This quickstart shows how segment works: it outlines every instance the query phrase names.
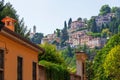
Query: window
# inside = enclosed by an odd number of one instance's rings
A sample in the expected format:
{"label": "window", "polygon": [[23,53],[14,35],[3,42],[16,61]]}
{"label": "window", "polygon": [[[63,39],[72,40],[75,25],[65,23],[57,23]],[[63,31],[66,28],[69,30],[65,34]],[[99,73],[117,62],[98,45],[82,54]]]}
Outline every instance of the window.
{"label": "window", "polygon": [[83,69],[82,73],[84,74],[84,70],[85,72],[84,68],[84,66],[85,68],[84,63],[82,63],[82,71]]}
{"label": "window", "polygon": [[23,58],[22,57],[18,57],[17,60],[17,80],[24,80],[22,79],[22,75],[23,63]]}
{"label": "window", "polygon": [[2,50],[0,50],[0,80],[4,80],[4,51]]}
{"label": "window", "polygon": [[33,80],[34,80],[38,79],[36,77],[36,63],[34,62],[33,61],[32,66],[33,66],[32,73]]}

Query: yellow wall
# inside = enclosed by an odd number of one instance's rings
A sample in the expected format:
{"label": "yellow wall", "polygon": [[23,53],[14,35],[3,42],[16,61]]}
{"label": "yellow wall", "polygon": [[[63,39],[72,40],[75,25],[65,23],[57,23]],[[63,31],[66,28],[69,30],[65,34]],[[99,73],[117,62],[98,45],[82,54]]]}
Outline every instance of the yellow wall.
{"label": "yellow wall", "polygon": [[[31,49],[31,48],[24,46],[26,45],[19,44],[19,43],[12,40],[11,39],[4,36],[0,34],[0,49],[5,49],[5,43],[6,45],[7,50],[8,48],[8,53],[5,52],[4,55],[5,56],[4,60],[5,58],[4,63],[4,80],[17,80],[17,57],[19,56],[23,58],[23,80],[32,80],[32,63],[33,61],[37,63],[38,63],[38,52]],[[38,72],[37,73],[37,80],[38,80]],[[38,71],[38,66],[37,65],[37,69]]]}

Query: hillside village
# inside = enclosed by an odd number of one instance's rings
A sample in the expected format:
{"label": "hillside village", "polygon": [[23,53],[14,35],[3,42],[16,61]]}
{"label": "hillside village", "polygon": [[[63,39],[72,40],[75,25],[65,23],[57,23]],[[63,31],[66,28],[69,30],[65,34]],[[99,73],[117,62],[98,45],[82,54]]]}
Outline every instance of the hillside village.
{"label": "hillside village", "polygon": [[4,0],[2,0],[0,3],[0,37],[0,80],[34,80],[120,80],[120,69],[119,71],[120,63],[120,11],[120,7],[109,7],[109,5],[103,5],[100,10],[100,12],[97,16],[93,16],[88,20],[85,18],[83,19],[79,17],[78,19],[73,21],[71,17],[68,21],[69,22],[65,21],[64,24],[63,29],[58,29],[58,28],[51,34],[45,35],[44,37],[43,33],[37,32],[36,33],[37,27],[33,25],[33,31],[27,29],[27,28],[24,23],[24,20],[19,18],[18,16],[19,16],[14,8],[10,3],[4,3]]}
{"label": "hillside village", "polygon": [[[59,49],[62,57],[63,57],[68,70],[73,73],[76,73],[76,68],[80,68],[81,65],[82,67],[83,74],[81,79],[84,80],[88,79],[89,80],[119,80],[120,78],[120,73],[117,69],[120,65],[113,63],[120,63],[116,60],[120,59],[115,57],[117,56],[115,55],[119,56],[120,40],[120,8],[118,7],[114,7],[110,8],[109,5],[103,5],[100,10],[100,13],[96,16],[92,16],[90,19],[90,20],[79,18],[73,22],[71,18],[69,19],[68,24],[65,20],[63,29],[56,29],[54,32],[54,33],[43,36],[43,34],[39,33],[39,35],[36,31],[36,27],[34,25],[33,32],[32,34],[31,32],[31,40],[33,43],[40,44],[41,42],[41,45],[46,42],[52,44],[56,45],[59,52]],[[76,66],[77,58],[75,53],[76,53],[80,51],[84,51],[86,56],[87,53],[87,61],[84,62],[86,63],[79,63],[81,64]],[[111,72],[114,72],[115,69],[116,72],[111,75]],[[84,67],[86,70],[85,69],[86,74],[84,73]],[[80,59],[83,56],[79,56]],[[114,64],[112,67],[111,64]],[[87,74],[86,78],[85,79],[85,74],[86,76]],[[49,50],[47,54],[50,52]],[[84,54],[79,54],[82,55]],[[113,58],[114,56],[114,60]]]}
{"label": "hillside village", "polygon": [[[107,40],[108,36],[107,38],[99,37],[94,37],[90,35],[87,34],[91,31],[88,30],[88,24],[81,20],[75,20],[77,21],[72,21],[70,25],[70,28],[68,29],[67,30],[69,37],[67,41],[66,39],[66,43],[70,45],[72,47],[77,47],[79,45],[84,46],[82,45],[86,45],[90,48],[96,48],[94,47],[102,48],[105,44]],[[103,24],[108,24],[112,21],[112,17],[115,17],[115,14],[113,13],[109,13],[103,16],[99,15],[101,16],[92,16],[95,17],[95,21],[98,28],[98,29],[102,27]],[[45,36],[47,37],[42,38],[41,43],[47,42],[52,43],[53,41],[57,41],[55,42],[60,43],[61,40],[60,37],[57,37],[56,33],[52,33],[54,34],[49,34]]]}

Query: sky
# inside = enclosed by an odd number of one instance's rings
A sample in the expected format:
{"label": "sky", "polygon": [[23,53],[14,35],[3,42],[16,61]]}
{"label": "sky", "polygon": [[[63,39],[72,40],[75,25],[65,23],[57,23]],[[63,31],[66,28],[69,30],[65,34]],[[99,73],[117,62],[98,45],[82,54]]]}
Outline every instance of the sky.
{"label": "sky", "polygon": [[90,19],[91,16],[97,16],[102,5],[108,4],[110,7],[114,7],[115,6],[120,7],[120,0],[5,0],[5,2],[10,2],[13,6],[17,13],[20,17],[20,18],[24,18],[25,24],[26,25],[29,27],[27,28],[32,30],[30,31],[32,31],[34,24],[37,28],[37,32],[43,33],[45,35],[53,33],[57,28],[60,29],[62,29],[64,26],[64,21],[67,21],[68,23],[69,18],[72,18],[73,21],[77,20],[78,17]]}

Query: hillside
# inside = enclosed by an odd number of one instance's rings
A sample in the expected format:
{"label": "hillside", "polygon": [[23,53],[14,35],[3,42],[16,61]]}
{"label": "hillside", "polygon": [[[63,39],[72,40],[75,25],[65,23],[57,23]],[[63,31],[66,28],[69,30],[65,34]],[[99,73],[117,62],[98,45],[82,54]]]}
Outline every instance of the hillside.
{"label": "hillside", "polygon": [[[68,21],[68,24],[65,20],[63,29],[58,29],[54,30],[54,33],[52,34],[50,34],[46,35],[43,39],[42,37],[41,43],[46,41],[52,44],[54,44],[60,49],[61,49],[69,45],[74,48],[80,45],[82,46],[85,45],[89,47],[90,48],[96,48],[94,47],[102,48],[106,42],[107,40],[108,39],[113,35],[119,32],[120,16],[119,17],[120,12],[119,10],[120,8],[116,7],[111,8],[107,5],[103,5],[100,10],[100,14],[99,12],[98,16],[92,16],[90,20],[85,19],[87,18],[81,19],[83,18],[78,18],[75,22],[74,20],[73,22],[71,17]],[[108,7],[111,10],[107,12]],[[105,9],[102,8],[105,7]]]}
{"label": "hillside", "polygon": [[[46,66],[48,72],[47,73],[50,77],[51,75],[49,74],[56,75],[55,80],[58,79],[63,78],[61,79],[68,78],[64,80],[70,79],[69,78],[69,71],[73,73],[77,72],[76,71],[76,57],[75,53],[78,51],[83,51],[88,55],[88,59],[86,62],[86,66],[87,78],[90,80],[119,80],[120,78],[120,74],[119,70],[120,66],[120,59],[119,61],[120,53],[120,49],[119,51],[120,45],[120,7],[109,7],[109,5],[103,5],[100,10],[99,14],[91,17],[89,20],[86,18],[82,19],[81,17],[74,21],[73,21],[71,17],[69,20],[64,22],[64,24],[63,29],[59,29],[57,28],[54,32],[54,33],[43,36],[43,33],[36,32],[36,26],[33,27],[33,31],[31,34],[31,30],[27,30],[27,28],[24,23],[24,19],[20,19],[19,16],[14,8],[10,3],[8,3],[4,4],[4,0],[0,1],[0,19],[5,18],[3,17],[9,16],[13,18],[17,21],[15,25],[15,32],[25,38],[36,44],[40,44],[40,45],[45,51],[44,55],[39,54],[39,55],[38,59],[40,64]],[[66,75],[64,75],[65,71]],[[0,23],[3,24],[1,21]],[[55,74],[60,73],[57,75]],[[60,76],[58,75],[62,75],[63,76]]]}
{"label": "hillside", "polygon": [[[75,67],[74,65],[76,64],[75,61],[75,51],[77,50],[81,51],[85,51],[88,56],[89,56],[89,60],[93,60],[95,55],[96,55],[96,52],[104,46],[109,38],[115,34],[119,33],[120,31],[120,8],[118,7],[114,7],[110,8],[109,5],[103,5],[100,10],[100,13],[96,16],[92,16],[88,21],[87,18],[85,18],[83,19],[79,17],[77,20],[73,21],[72,22],[72,18],[69,19],[67,23],[67,21],[64,22],[64,26],[63,29],[56,29],[53,34],[49,34],[42,38],[41,36],[41,38],[33,36],[32,40],[39,40],[39,43],[49,42],[48,43],[56,45],[58,50],[60,50],[62,52],[62,56],[63,56],[65,60],[67,65],[74,71]],[[38,42],[34,41],[32,42],[36,43]]]}

